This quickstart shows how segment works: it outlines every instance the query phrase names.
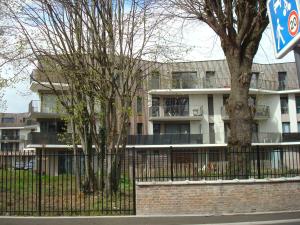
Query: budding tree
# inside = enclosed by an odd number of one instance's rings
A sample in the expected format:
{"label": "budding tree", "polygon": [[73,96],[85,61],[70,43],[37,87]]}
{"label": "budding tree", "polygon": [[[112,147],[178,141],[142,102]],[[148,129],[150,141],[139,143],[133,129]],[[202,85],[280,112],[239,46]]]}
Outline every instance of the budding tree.
{"label": "budding tree", "polygon": [[[107,158],[107,178],[105,186],[109,194],[112,186],[115,190],[118,186],[118,170],[120,166],[119,155],[125,147],[129,120],[132,105],[138,86],[138,82],[143,80],[149,69],[153,64],[143,61],[143,57],[158,53],[153,49],[156,29],[161,20],[159,16],[153,14],[148,1],[142,0],[125,1],[121,0],[32,0],[22,3],[22,14],[13,14],[21,34],[25,36],[31,51],[36,57],[38,71],[38,76],[33,79],[53,92],[65,110],[65,114],[69,117],[73,128],[73,133],[78,135],[85,157],[85,173],[84,190],[90,193],[99,187],[92,167],[92,161],[93,143],[97,153],[104,152],[112,155]],[[77,151],[74,134],[73,141],[74,152]],[[100,138],[99,133],[106,132],[105,138]]]}

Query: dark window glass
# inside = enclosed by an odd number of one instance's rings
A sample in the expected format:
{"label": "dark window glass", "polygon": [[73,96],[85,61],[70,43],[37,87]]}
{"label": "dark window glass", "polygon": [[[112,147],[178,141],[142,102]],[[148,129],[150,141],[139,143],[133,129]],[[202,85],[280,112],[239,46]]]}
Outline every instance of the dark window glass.
{"label": "dark window glass", "polygon": [[155,124],[154,122],[153,127],[153,134],[160,134],[160,126],[161,128],[160,124]]}
{"label": "dark window glass", "polygon": [[14,123],[15,122],[15,118],[5,117],[4,116],[1,120],[2,123]]}
{"label": "dark window glass", "polygon": [[175,89],[186,89],[197,88],[198,85],[196,84],[198,83],[197,78],[197,73],[195,72],[173,72],[172,75],[172,88]]}
{"label": "dark window glass", "polygon": [[164,101],[164,115],[167,116],[188,116],[189,114],[189,98],[187,97],[178,97],[176,98],[165,98]]}
{"label": "dark window glass", "polygon": [[149,89],[159,89],[160,83],[159,81],[160,77],[159,71],[152,71],[149,83]]}
{"label": "dark window glass", "polygon": [[255,89],[259,88],[259,72],[253,72],[252,75],[251,80],[250,87]]}
{"label": "dark window glass", "polygon": [[286,77],[287,73],[285,72],[278,72],[278,89],[281,90],[285,90],[286,88]]}
{"label": "dark window glass", "polygon": [[209,123],[209,134],[210,144],[214,144],[215,142],[215,134],[214,123]]}
{"label": "dark window glass", "polygon": [[296,110],[299,115],[300,112],[300,96],[296,96]]}
{"label": "dark window glass", "polygon": [[143,123],[137,123],[137,133],[138,135],[142,135],[143,133]]}
{"label": "dark window glass", "polygon": [[290,123],[288,122],[283,122],[282,125],[282,133],[290,133]]}
{"label": "dark window glass", "polygon": [[205,86],[207,88],[212,88],[216,87],[215,72],[216,71],[206,71],[205,82],[206,83]]}
{"label": "dark window glass", "polygon": [[286,97],[280,97],[281,110],[281,114],[288,114],[288,98]]}
{"label": "dark window glass", "polygon": [[210,115],[214,115],[214,111],[213,100],[213,96],[212,95],[208,95],[208,114]]}
{"label": "dark window glass", "polygon": [[166,124],[165,127],[166,132],[164,133],[169,134],[189,134],[190,132],[190,125],[188,124]]}
{"label": "dark window glass", "polygon": [[142,97],[138,96],[137,99],[137,114],[140,115],[142,114],[143,105],[143,101]]}

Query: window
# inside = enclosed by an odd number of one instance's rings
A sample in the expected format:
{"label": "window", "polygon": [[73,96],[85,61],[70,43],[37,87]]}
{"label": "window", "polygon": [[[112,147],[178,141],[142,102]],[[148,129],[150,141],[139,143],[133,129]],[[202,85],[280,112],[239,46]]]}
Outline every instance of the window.
{"label": "window", "polygon": [[137,89],[142,89],[143,87],[143,72],[140,68],[137,72],[138,73],[136,77],[137,77],[137,81],[136,86],[137,84]]}
{"label": "window", "polygon": [[141,115],[143,110],[143,100],[141,96],[138,96],[137,99],[137,108],[136,108],[138,116],[139,115]]}
{"label": "window", "polygon": [[206,71],[205,82],[206,82],[205,87],[207,88],[211,88],[216,87],[215,82],[216,84],[215,80],[216,82],[215,77],[215,71]]}
{"label": "window", "polygon": [[215,134],[214,123],[209,123],[209,136],[210,144],[214,144],[215,142]]}
{"label": "window", "polygon": [[187,97],[174,97],[172,98],[165,98],[164,101],[165,106],[164,107],[164,115],[167,116],[188,116],[189,114],[189,98]]}
{"label": "window", "polygon": [[66,131],[67,127],[65,122],[63,121],[57,120],[41,120],[40,123],[40,128],[41,132],[43,132],[48,133],[46,132],[53,133],[61,133]]}
{"label": "window", "polygon": [[298,115],[300,112],[300,96],[296,96],[296,109]]}
{"label": "window", "polygon": [[166,124],[165,127],[165,133],[168,134],[189,134],[190,132],[190,124]]}
{"label": "window", "polygon": [[160,126],[161,128],[160,124],[154,123],[153,126],[153,134],[160,134]]}
{"label": "window", "polygon": [[250,86],[251,88],[255,88],[255,89],[259,88],[259,72],[252,72],[252,74]]}
{"label": "window", "polygon": [[10,143],[1,143],[1,151],[13,151],[14,150],[13,147],[13,143],[12,142]]}
{"label": "window", "polygon": [[223,95],[223,105],[226,105],[229,99],[229,95]]}
{"label": "window", "polygon": [[282,133],[290,133],[290,123],[288,122],[283,122],[282,125]]}
{"label": "window", "polygon": [[281,110],[281,114],[288,114],[288,97],[280,97]]}
{"label": "window", "polygon": [[143,133],[143,123],[137,123],[137,135],[142,135]]}
{"label": "window", "polygon": [[15,119],[10,117],[3,117],[1,120],[2,123],[14,123],[15,121]]}
{"label": "window", "polygon": [[19,130],[10,129],[8,130],[2,130],[2,140],[18,140],[19,138]]}
{"label": "window", "polygon": [[149,89],[159,89],[160,85],[160,80],[159,82],[160,76],[159,71],[155,71],[157,70],[153,71],[152,71],[149,83]]}
{"label": "window", "polygon": [[197,78],[197,73],[195,72],[173,72],[172,77],[172,88],[175,89],[186,89],[197,88],[198,85],[196,84],[198,83]]}
{"label": "window", "polygon": [[58,109],[57,100],[56,96],[54,95],[48,94],[44,94],[46,95],[42,95],[42,97],[41,112],[48,113],[56,113]]}
{"label": "window", "polygon": [[214,115],[213,97],[212,95],[208,95],[208,113],[210,116]]}
{"label": "window", "polygon": [[281,90],[285,90],[286,86],[286,77],[287,73],[285,72],[278,72],[278,89]]}
{"label": "window", "polygon": [[152,117],[156,117],[160,116],[160,112],[159,108],[160,102],[160,98],[158,97],[152,97],[152,105],[151,110],[150,112]]}

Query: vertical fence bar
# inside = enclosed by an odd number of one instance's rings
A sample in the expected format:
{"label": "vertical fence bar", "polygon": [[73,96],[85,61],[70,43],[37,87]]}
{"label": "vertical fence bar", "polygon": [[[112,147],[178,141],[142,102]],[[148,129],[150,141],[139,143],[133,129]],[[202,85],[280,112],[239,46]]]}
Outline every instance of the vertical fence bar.
{"label": "vertical fence bar", "polygon": [[133,184],[133,214],[136,215],[136,152],[134,146],[133,149],[132,164],[133,176],[132,174]]}
{"label": "vertical fence bar", "polygon": [[170,148],[170,162],[171,176],[171,181],[175,180],[174,179],[173,168],[173,149],[171,145]]}
{"label": "vertical fence bar", "polygon": [[38,186],[38,215],[41,216],[41,210],[42,206],[41,201],[42,195],[41,191],[42,193],[42,150],[38,150],[39,161],[38,176],[38,180],[39,178],[38,183],[39,181]]}
{"label": "vertical fence bar", "polygon": [[260,164],[260,154],[259,147],[257,144],[256,148],[257,160],[257,167],[258,179],[261,179],[261,175]]}

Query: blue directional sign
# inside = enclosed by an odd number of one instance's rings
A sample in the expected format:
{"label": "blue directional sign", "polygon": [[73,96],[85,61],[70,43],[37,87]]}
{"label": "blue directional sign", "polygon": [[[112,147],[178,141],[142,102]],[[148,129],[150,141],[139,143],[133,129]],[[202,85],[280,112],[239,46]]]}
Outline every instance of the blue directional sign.
{"label": "blue directional sign", "polygon": [[300,0],[268,0],[267,4],[270,22],[273,33],[273,37],[275,50],[275,54],[276,58],[281,58],[294,48],[293,47],[298,43],[300,38],[299,19],[299,15],[300,9],[299,11]]}

